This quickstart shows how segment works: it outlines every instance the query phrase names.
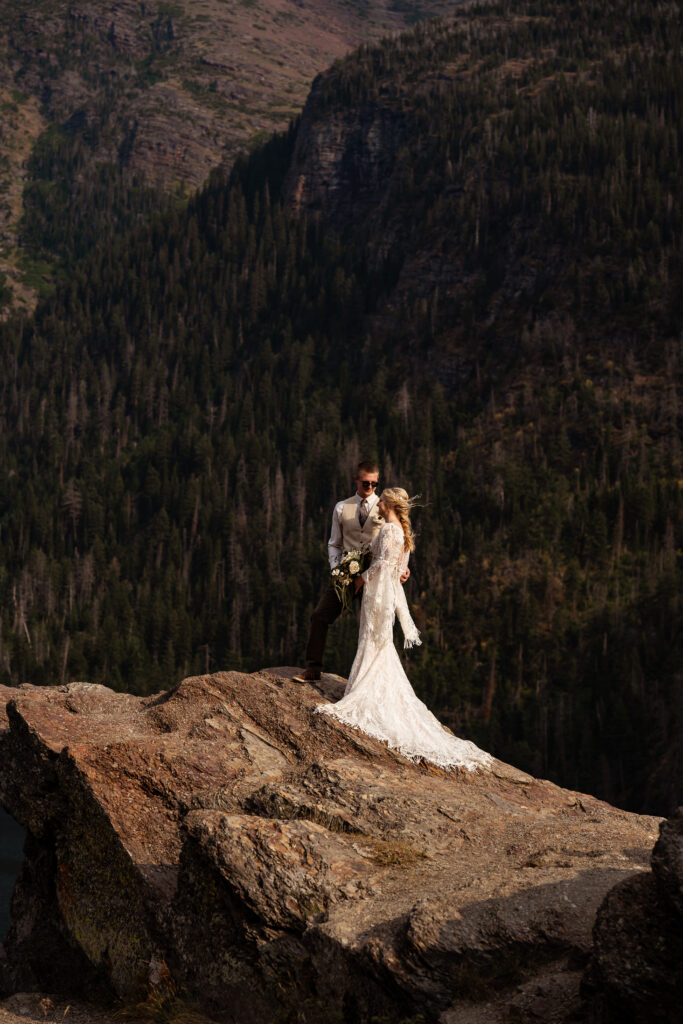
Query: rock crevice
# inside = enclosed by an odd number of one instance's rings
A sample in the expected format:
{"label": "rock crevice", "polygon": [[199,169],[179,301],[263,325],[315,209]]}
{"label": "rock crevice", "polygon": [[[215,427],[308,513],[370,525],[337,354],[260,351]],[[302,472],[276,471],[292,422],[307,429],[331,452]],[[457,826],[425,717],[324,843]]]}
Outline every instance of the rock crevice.
{"label": "rock crevice", "polygon": [[[1,691],[4,723],[0,723],[0,802],[27,830],[26,861],[16,888],[0,983],[6,992],[30,989],[79,991],[102,983],[124,999],[151,982],[159,964],[210,1013],[243,1023],[272,1018],[288,1000],[309,1021],[396,1019],[422,1012],[426,1020],[462,1021],[465,1004],[481,1008],[508,991],[512,1000],[535,978],[544,977],[560,1021],[579,998],[578,985],[584,965],[592,958],[586,1000],[604,992],[610,976],[591,931],[601,940],[615,892],[640,892],[652,882],[647,866],[659,823],[538,780],[499,762],[481,773],[445,772],[407,762],[381,744],[314,712],[321,692],[292,681],[293,670],[282,668],[248,675],[230,672],[188,679],[164,696],[140,698],[85,684]],[[661,898],[679,914],[680,834],[668,825],[657,845]],[[326,675],[321,684],[324,695],[335,699],[344,681]]]}

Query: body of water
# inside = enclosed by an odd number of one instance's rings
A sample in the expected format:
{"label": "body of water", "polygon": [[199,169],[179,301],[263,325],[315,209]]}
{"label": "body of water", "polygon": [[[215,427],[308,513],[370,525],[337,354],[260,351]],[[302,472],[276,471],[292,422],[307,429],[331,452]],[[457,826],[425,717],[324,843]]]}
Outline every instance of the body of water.
{"label": "body of water", "polygon": [[24,831],[10,816],[0,809],[0,942],[5,935],[9,926],[9,915],[12,890],[22,862],[23,854]]}

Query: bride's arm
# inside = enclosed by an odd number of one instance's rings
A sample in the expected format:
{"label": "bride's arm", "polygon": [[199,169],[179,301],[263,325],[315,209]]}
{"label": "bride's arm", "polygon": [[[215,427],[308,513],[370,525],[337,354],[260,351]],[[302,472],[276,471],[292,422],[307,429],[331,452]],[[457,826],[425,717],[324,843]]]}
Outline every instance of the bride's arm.
{"label": "bride's arm", "polygon": [[420,633],[415,624],[410,613],[404,591],[402,587],[398,586],[395,589],[395,596],[396,600],[395,609],[398,618],[404,635],[404,647],[408,648],[421,645]]}
{"label": "bride's arm", "polygon": [[379,574],[383,567],[396,568],[403,544],[403,535],[388,524],[384,524],[380,530],[377,550],[373,555],[371,564],[362,575],[362,579],[366,584]]}
{"label": "bride's arm", "polygon": [[410,550],[405,550],[403,556],[400,568],[400,583],[405,584],[411,574],[408,565],[410,554]]}

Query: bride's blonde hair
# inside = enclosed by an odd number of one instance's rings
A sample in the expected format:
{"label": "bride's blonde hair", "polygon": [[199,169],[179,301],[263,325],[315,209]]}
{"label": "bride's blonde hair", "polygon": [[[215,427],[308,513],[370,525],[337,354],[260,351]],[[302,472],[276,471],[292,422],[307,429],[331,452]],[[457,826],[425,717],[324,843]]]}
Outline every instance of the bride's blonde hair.
{"label": "bride's blonde hair", "polygon": [[419,496],[411,498],[403,488],[398,487],[384,488],[381,494],[381,501],[385,502],[394,511],[398,518],[404,534],[404,549],[412,552],[415,548],[414,537],[410,519],[410,511],[417,502]]}

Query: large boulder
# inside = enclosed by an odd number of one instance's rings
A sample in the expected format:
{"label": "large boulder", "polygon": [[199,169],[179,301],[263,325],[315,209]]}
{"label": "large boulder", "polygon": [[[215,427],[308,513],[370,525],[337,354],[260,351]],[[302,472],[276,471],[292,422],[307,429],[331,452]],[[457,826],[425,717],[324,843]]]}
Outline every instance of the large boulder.
{"label": "large boulder", "polygon": [[216,1017],[242,1022],[284,1019],[365,1023],[376,1017],[396,1021],[417,1015],[459,1024],[493,1001],[508,1016],[533,1003],[550,1020],[565,1019],[578,998],[578,980],[591,951],[596,910],[616,883],[645,884],[658,822],[538,780],[497,761],[486,770],[449,772],[411,763],[361,733],[313,712],[318,702],[339,696],[344,681],[324,676],[319,689],[293,681],[293,669],[271,669],[250,675],[228,672],[188,679],[169,692],[144,699],[77,682],[63,687],[2,689],[0,697],[0,803],[27,830],[26,859],[13,899],[12,923],[0,965],[0,986],[6,992],[107,990],[128,999],[163,975]]}
{"label": "large boulder", "polygon": [[683,807],[674,816],[661,824],[659,837],[652,854],[652,871],[624,880],[608,893],[597,914],[594,931],[594,949],[584,983],[584,992],[592,1001],[592,1019],[605,1024],[679,1024],[683,1016]]}

